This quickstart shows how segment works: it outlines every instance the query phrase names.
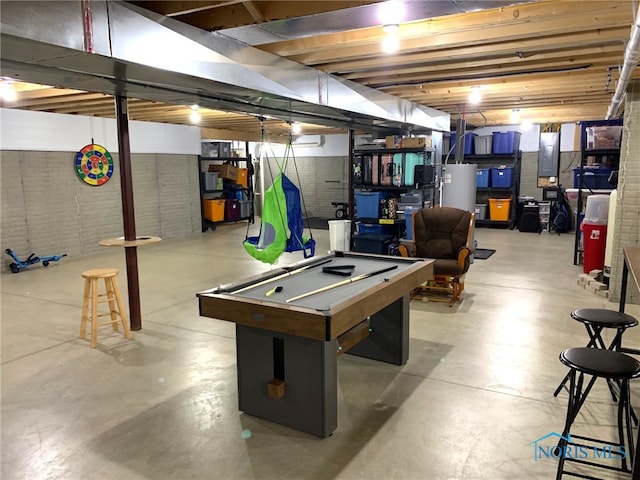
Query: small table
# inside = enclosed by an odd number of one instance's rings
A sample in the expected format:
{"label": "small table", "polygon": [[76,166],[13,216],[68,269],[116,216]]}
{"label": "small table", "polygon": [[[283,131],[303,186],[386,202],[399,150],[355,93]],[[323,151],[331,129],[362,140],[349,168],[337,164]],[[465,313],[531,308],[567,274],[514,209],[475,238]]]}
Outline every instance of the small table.
{"label": "small table", "polygon": [[[397,257],[351,252],[334,252],[329,255],[308,260],[236,283],[219,286],[198,294],[200,315],[236,323],[237,370],[239,409],[246,413],[326,438],[337,428],[337,356],[344,352],[402,366],[407,361],[409,344],[409,294],[412,289],[433,278],[433,260]],[[298,296],[351,278],[322,271],[327,267],[342,267],[353,266],[352,277],[392,268],[381,273],[296,300],[291,300]]]}
{"label": "small table", "polygon": [[[619,311],[624,313],[625,307],[628,278],[630,273],[637,289],[640,290],[640,248],[636,247],[623,248],[624,260],[620,298],[619,305]],[[632,479],[640,479],[640,457],[639,453],[640,445],[640,428],[638,432],[635,445],[636,450],[633,462]],[[640,354],[640,350],[626,348],[622,347],[620,351],[626,353]]]}
{"label": "small table", "polygon": [[133,247],[144,246],[160,242],[162,238],[151,236],[139,236],[134,240],[125,240],[124,237],[113,238],[100,240],[99,244],[103,246]]}

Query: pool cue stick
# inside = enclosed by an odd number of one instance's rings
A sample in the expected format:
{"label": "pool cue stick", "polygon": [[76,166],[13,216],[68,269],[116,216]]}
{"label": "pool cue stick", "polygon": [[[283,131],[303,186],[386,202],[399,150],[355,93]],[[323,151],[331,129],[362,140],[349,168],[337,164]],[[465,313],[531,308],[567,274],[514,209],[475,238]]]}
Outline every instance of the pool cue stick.
{"label": "pool cue stick", "polygon": [[286,300],[286,303],[288,303],[332,289],[374,276],[383,273],[396,269],[399,266],[395,265],[383,269],[372,272],[359,275],[355,277],[343,280],[335,283],[291,298]]}
{"label": "pool cue stick", "polygon": [[267,279],[258,283],[249,285],[240,289],[231,291],[231,293],[240,293],[272,282],[286,277],[291,276],[311,268],[325,264],[330,262],[334,259],[331,258],[324,261],[312,264],[302,267],[298,269],[286,271],[285,273]]}

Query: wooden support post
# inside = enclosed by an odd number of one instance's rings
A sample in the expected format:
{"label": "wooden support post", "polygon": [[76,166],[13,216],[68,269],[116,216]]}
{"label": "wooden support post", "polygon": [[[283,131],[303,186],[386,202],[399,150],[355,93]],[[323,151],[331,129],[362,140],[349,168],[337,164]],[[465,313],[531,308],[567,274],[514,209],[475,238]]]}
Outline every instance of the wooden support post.
{"label": "wooden support post", "polygon": [[[125,241],[136,241],[135,216],[132,180],[128,116],[128,100],[125,96],[115,95],[119,156],[122,204]],[[129,305],[130,313],[129,317],[131,330],[136,331],[141,329],[141,317],[137,255],[137,246],[125,247]]]}

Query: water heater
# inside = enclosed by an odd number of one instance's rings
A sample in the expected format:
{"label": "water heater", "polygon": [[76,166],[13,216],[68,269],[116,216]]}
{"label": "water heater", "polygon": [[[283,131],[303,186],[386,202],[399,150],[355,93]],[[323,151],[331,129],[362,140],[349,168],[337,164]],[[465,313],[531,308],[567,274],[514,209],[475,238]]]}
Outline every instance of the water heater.
{"label": "water heater", "polygon": [[475,212],[476,192],[477,164],[447,164],[442,166],[442,173],[441,178],[442,184],[441,195],[441,199],[442,206],[454,207],[471,212]]}

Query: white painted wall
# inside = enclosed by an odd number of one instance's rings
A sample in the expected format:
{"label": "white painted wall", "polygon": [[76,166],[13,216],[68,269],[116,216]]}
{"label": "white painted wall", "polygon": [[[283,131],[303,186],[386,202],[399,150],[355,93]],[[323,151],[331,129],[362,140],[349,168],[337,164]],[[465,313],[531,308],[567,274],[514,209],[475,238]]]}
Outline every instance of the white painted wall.
{"label": "white painted wall", "polygon": [[[112,153],[118,153],[117,131],[116,120],[112,119],[11,109],[0,109],[0,150],[29,151],[77,151],[93,141],[102,146]],[[131,153],[180,154],[200,155],[200,127],[136,121],[130,121],[129,125]]]}

